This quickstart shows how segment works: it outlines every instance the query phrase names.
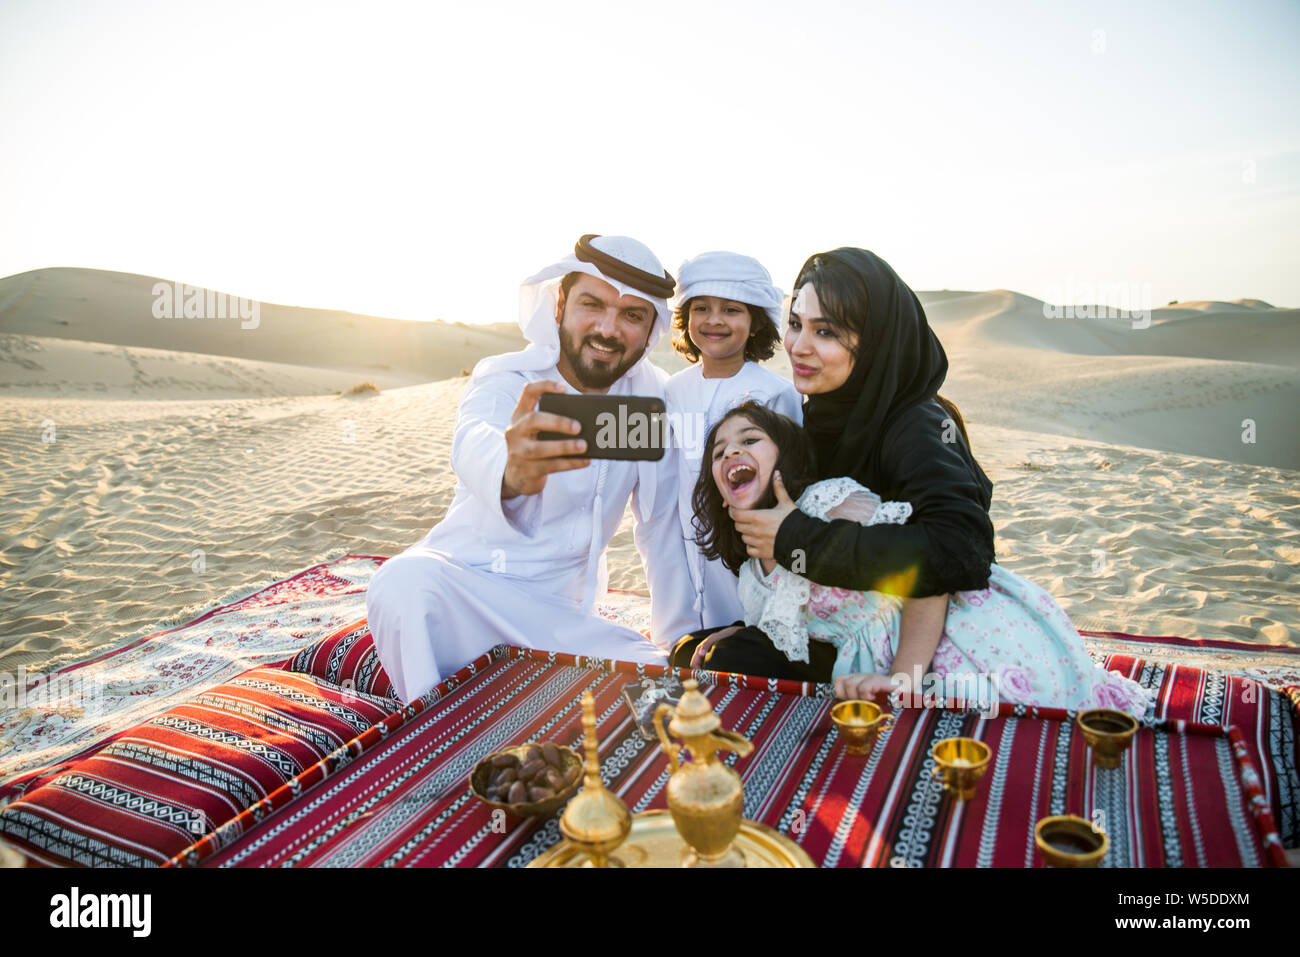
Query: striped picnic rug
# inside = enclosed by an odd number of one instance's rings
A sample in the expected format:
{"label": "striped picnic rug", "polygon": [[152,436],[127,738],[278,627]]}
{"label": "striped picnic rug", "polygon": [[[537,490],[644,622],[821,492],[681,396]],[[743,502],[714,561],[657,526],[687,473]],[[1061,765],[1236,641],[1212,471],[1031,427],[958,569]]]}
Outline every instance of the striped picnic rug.
{"label": "striped picnic rug", "polygon": [[[1032,837],[1034,822],[1049,814],[1074,813],[1098,823],[1110,837],[1106,866],[1174,867],[1283,865],[1281,840],[1241,731],[1196,721],[1152,719],[1141,728],[1120,769],[1096,770],[1068,711],[1004,705],[991,720],[960,709],[905,709],[868,757],[849,756],[830,722],[824,686],[697,672],[724,725],[752,740],[755,750],[744,758],[727,755],[745,783],[745,816],[789,835],[821,866],[1041,866]],[[595,695],[602,776],[633,812],[666,807],[667,762],[656,743],[642,737],[621,694],[623,686],[666,669],[498,646],[429,694],[372,728],[348,746],[172,859],[173,866],[522,866],[559,841],[558,819],[516,819],[493,811],[467,792],[466,778],[475,764],[490,752],[529,740],[551,740],[576,748],[581,738],[580,697],[589,688]],[[989,744],[994,756],[974,800],[955,803],[932,778],[931,745],[951,736],[973,736]]]}
{"label": "striped picnic rug", "polygon": [[[115,735],[255,666],[288,662],[300,650],[365,616],[365,589],[384,556],[347,554],[229,597],[191,620],[166,627],[144,637],[129,637],[120,644],[54,672],[18,674],[19,688],[11,688],[12,706],[0,705],[0,800],[21,795],[25,781],[46,765],[68,761]],[[1277,707],[1287,694],[1300,698],[1300,648],[1264,646],[1250,642],[1083,631],[1085,645],[1100,664],[1115,656],[1145,661],[1178,681],[1185,719],[1204,712],[1208,724],[1232,696],[1223,694],[1224,681],[1253,682],[1266,692],[1250,716],[1247,701],[1231,715],[1261,752],[1290,749],[1289,768],[1295,769],[1294,706]],[[634,593],[613,591],[597,604],[596,613],[640,631],[649,628],[649,600]],[[1196,669],[1216,676],[1195,682],[1206,707],[1186,700],[1187,677]],[[1292,826],[1278,820],[1289,846],[1300,844],[1300,814],[1292,811]],[[1264,768],[1265,790],[1273,798],[1272,772]]]}

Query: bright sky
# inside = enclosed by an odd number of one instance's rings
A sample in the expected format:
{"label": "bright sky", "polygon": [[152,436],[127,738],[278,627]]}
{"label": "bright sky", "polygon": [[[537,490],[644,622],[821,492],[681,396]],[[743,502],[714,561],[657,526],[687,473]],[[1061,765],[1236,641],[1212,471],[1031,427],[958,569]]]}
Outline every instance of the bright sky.
{"label": "bright sky", "polygon": [[915,288],[1011,289],[1057,302],[1086,282],[1111,290],[1149,289],[1151,301],[1252,297],[1300,307],[1300,6],[1297,2],[901,3],[754,0],[669,2],[285,3],[4,2],[0,26],[0,276],[60,264],[153,274],[269,301],[424,319],[515,321],[519,280],[567,252],[581,233],[628,233],[648,243],[673,273],[684,257],[719,247],[758,256],[786,291],[808,254],[845,243],[873,248]]}

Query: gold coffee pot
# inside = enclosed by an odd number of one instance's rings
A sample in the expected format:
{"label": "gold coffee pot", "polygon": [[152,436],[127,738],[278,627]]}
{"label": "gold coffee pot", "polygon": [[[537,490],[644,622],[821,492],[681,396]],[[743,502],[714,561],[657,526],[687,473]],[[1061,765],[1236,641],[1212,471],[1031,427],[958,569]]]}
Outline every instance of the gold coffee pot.
{"label": "gold coffee pot", "polygon": [[588,855],[593,867],[621,866],[621,862],[610,858],[610,853],[625,840],[632,826],[631,816],[624,802],[616,795],[605,788],[601,780],[595,727],[594,698],[588,690],[582,697],[585,761],[585,777],[583,789],[568,802],[560,823],[560,829],[569,844]]}
{"label": "gold coffee pot", "polygon": [[[667,787],[667,802],[677,831],[689,847],[682,853],[682,865],[694,867],[745,867],[745,857],[732,845],[741,826],[743,810],[743,791],[740,776],[716,757],[719,749],[731,750],[742,757],[752,752],[752,744],[740,734],[720,728],[720,720],[693,678],[683,681],[684,691],[676,708],[661,703],[656,711],[654,724],[672,771]],[[684,744],[676,744],[670,741],[662,726],[664,714],[672,715],[668,730]],[[691,760],[687,764],[678,760],[682,746],[690,752]]]}

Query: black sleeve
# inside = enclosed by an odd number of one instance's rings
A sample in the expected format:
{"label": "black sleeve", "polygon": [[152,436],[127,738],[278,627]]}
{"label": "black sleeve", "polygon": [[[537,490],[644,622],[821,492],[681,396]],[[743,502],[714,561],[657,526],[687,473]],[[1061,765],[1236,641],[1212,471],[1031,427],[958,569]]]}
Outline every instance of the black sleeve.
{"label": "black sleeve", "polygon": [[961,441],[943,443],[942,411],[922,406],[903,415],[882,442],[882,470],[889,476],[875,492],[885,499],[910,502],[914,509],[908,524],[865,526],[850,520],[823,521],[796,510],[783,521],[776,538],[775,557],[779,563],[818,584],[861,591],[872,590],[907,597],[920,597],[987,588],[993,556],[994,531],[987,511],[991,487]]}

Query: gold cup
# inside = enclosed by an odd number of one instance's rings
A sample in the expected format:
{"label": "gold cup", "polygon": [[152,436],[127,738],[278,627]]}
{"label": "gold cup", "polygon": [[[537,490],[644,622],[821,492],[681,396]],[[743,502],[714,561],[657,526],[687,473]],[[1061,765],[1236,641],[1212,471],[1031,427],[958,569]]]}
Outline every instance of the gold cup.
{"label": "gold cup", "polygon": [[889,730],[895,718],[892,714],[886,715],[879,706],[872,702],[857,700],[846,700],[831,708],[831,718],[838,732],[845,742],[847,752],[851,755],[862,756],[870,754],[875,745],[878,735]]}
{"label": "gold cup", "polygon": [[1037,822],[1035,829],[1035,842],[1047,866],[1059,868],[1096,868],[1108,850],[1108,839],[1104,831],[1094,828],[1088,820],[1074,815],[1048,816]]}
{"label": "gold cup", "polygon": [[1092,709],[1079,712],[1076,718],[1076,723],[1085,740],[1092,749],[1093,762],[1097,767],[1111,769],[1121,766],[1123,754],[1131,744],[1138,727],[1137,719],[1126,712],[1110,709]]}
{"label": "gold cup", "polygon": [[957,737],[942,740],[934,745],[931,752],[936,764],[932,771],[932,777],[943,779],[944,789],[952,793],[957,800],[969,800],[975,796],[978,782],[984,775],[991,757],[991,749],[983,742],[971,738]]}

